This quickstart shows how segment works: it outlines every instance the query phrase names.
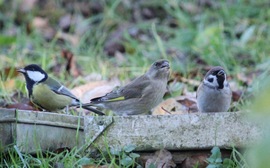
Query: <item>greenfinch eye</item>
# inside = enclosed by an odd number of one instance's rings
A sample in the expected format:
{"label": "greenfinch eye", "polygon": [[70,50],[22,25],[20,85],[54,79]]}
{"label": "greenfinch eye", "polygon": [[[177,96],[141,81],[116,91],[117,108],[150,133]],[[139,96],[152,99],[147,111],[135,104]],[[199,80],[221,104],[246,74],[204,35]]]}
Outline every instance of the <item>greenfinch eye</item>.
{"label": "greenfinch eye", "polygon": [[158,67],[162,64],[160,62],[156,62],[155,65],[157,67]]}

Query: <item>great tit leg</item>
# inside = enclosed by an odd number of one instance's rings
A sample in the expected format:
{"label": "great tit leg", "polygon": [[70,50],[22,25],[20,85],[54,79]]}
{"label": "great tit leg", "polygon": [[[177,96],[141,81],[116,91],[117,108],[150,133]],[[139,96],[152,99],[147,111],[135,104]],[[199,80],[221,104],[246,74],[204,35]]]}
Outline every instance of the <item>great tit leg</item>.
{"label": "great tit leg", "polygon": [[69,106],[67,105],[65,109],[65,113],[68,114],[69,114]]}

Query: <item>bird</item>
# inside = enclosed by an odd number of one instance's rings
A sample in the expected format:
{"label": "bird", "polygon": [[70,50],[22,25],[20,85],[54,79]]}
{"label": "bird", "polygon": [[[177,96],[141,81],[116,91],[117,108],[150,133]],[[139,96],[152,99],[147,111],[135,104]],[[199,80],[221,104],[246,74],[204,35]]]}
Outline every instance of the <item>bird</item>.
{"label": "bird", "polygon": [[53,111],[58,111],[62,109],[74,106],[75,107],[81,107],[85,109],[93,112],[100,115],[104,115],[104,113],[96,109],[89,106],[86,106],[80,102],[80,101],[76,96],[71,93],[69,89],[53,78],[49,77],[47,73],[39,66],[35,64],[31,64],[29,65],[28,65],[23,68],[17,69],[17,71],[23,74],[25,78],[26,82],[26,88],[28,92],[28,96],[31,102],[38,107],[44,110],[52,112]]}
{"label": "bird", "polygon": [[229,83],[227,82],[226,75],[224,68],[220,66],[216,66],[212,68],[206,73],[206,74],[203,80],[199,86],[197,90],[197,94],[196,95],[198,108],[199,112],[227,112],[230,106],[232,94]]}
{"label": "bird", "polygon": [[98,107],[108,109],[114,112],[114,114],[122,116],[145,114],[148,113],[162,101],[166,91],[167,91],[167,84],[170,72],[170,65],[168,60],[162,59],[163,60],[158,60],[154,62],[146,73],[136,78],[129,83],[121,87],[117,87],[110,92],[103,96],[91,99],[90,104]]}

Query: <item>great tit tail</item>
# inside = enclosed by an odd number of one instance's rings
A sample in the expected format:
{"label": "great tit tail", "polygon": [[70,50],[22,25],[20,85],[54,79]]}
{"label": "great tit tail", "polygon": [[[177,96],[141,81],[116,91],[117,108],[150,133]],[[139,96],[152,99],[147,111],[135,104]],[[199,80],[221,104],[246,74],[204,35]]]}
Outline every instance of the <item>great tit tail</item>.
{"label": "great tit tail", "polygon": [[89,106],[89,104],[82,104],[81,108],[82,106],[82,108],[93,112],[99,115],[106,115],[101,111],[96,109]]}

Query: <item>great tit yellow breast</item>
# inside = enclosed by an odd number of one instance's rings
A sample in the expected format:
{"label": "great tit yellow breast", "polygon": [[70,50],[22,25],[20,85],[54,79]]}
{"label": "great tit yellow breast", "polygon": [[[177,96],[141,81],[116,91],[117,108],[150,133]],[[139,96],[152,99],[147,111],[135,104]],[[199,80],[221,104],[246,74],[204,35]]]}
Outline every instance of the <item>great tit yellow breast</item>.
{"label": "great tit yellow breast", "polygon": [[32,94],[30,98],[31,101],[38,106],[46,110],[51,111],[56,111],[64,108],[67,106],[72,104],[73,98],[69,97],[65,95],[58,94],[51,90],[48,86],[48,85],[40,83],[41,84],[38,84],[34,85]]}

